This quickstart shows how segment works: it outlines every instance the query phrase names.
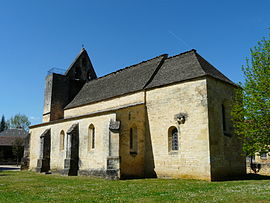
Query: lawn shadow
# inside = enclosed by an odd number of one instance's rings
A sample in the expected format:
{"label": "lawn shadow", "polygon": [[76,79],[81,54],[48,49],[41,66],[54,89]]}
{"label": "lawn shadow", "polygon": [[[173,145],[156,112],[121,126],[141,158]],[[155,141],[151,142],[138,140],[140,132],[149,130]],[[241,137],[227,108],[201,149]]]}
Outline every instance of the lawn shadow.
{"label": "lawn shadow", "polygon": [[0,169],[0,173],[2,171],[18,171],[21,169],[17,167],[13,167],[7,166],[9,167],[2,167],[1,165]]}
{"label": "lawn shadow", "polygon": [[234,181],[249,180],[270,180],[270,176],[266,175],[255,174],[253,173],[248,173],[248,174],[241,176],[233,177],[229,177],[222,179],[218,180],[214,180],[218,182],[227,181]]}
{"label": "lawn shadow", "polygon": [[266,175],[263,175],[250,173],[248,174],[246,174],[243,178],[243,180],[270,180],[270,176]]}

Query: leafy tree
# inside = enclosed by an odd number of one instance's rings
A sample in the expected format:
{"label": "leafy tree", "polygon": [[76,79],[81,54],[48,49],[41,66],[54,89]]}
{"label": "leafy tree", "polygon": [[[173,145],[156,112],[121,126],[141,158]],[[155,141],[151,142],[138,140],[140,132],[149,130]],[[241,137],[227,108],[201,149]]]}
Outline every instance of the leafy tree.
{"label": "leafy tree", "polygon": [[242,138],[243,144],[243,149],[247,156],[252,156],[256,153],[262,153],[269,152],[270,148],[270,38],[263,38],[251,51],[251,58],[246,60],[246,65],[242,67],[245,78],[243,84],[240,84],[241,88],[235,92],[235,100],[232,109],[232,121],[233,119],[235,133]]}
{"label": "leafy tree", "polygon": [[3,114],[2,117],[0,125],[0,132],[1,132],[7,129],[7,126],[8,128],[6,121],[5,123],[5,118]]}
{"label": "leafy tree", "polygon": [[27,116],[22,114],[16,114],[15,116],[10,118],[10,120],[8,120],[8,124],[9,128],[22,128],[27,131],[28,131],[28,129],[31,123],[30,122]]}
{"label": "leafy tree", "polygon": [[13,153],[16,157],[16,159],[17,164],[18,166],[20,161],[23,156],[24,149],[23,146],[24,141],[23,138],[16,138],[14,142],[13,141],[12,151]]}

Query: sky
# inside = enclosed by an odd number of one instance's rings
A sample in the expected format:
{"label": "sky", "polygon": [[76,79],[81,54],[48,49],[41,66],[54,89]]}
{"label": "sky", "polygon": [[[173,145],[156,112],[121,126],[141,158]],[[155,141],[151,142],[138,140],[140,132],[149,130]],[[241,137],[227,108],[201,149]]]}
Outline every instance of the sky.
{"label": "sky", "polygon": [[175,0],[81,0],[39,0],[15,0],[11,1],[3,0],[0,4],[0,116],[4,115],[8,119],[18,113],[24,114],[29,117],[32,124],[40,123],[42,119],[45,78],[49,69],[54,68],[67,69],[83,46],[87,50],[97,75],[101,76],[117,70],[149,59],[162,54],[166,53],[172,56],[191,49],[196,49],[198,53],[233,81],[237,83],[245,80],[240,67],[246,64],[245,60],[250,54],[250,48],[254,47],[260,39],[269,35],[270,31],[270,0],[229,0],[225,1],[207,0],[195,0],[191,1]]}

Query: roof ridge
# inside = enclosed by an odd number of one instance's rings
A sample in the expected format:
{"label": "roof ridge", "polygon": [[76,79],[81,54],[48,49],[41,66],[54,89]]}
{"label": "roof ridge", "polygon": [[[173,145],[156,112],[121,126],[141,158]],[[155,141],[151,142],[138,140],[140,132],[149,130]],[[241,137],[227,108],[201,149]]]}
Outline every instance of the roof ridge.
{"label": "roof ridge", "polygon": [[173,56],[170,56],[166,59],[169,59],[182,55],[193,52],[196,53],[197,53],[197,50],[196,49],[193,49],[186,51]]}
{"label": "roof ridge", "polygon": [[145,61],[140,62],[136,64],[131,65],[124,68],[119,69],[113,72],[107,74],[103,76],[97,78],[93,80],[88,81],[88,83],[92,81],[97,81],[95,80],[101,79],[106,77],[117,73],[131,68],[135,66],[140,65],[142,64],[158,58],[161,57],[165,57],[166,55],[166,59],[169,59],[182,55],[192,52],[198,53],[196,49],[192,49],[187,51],[186,51],[176,55],[173,56],[169,56],[168,58],[168,54],[162,54],[153,58],[149,59]]}
{"label": "roof ridge", "polygon": [[[195,53],[195,56],[201,68],[204,72],[206,76],[210,76],[214,78],[218,79],[231,84],[237,86],[237,84],[236,84],[232,81],[224,74],[217,68],[214,66],[199,54],[197,53]],[[211,73],[208,72],[206,67],[202,64],[203,62],[208,64],[210,68],[216,72],[216,73],[220,74],[221,77],[224,77],[222,78],[220,78],[220,77],[215,74]]]}
{"label": "roof ridge", "polygon": [[73,61],[66,70],[64,74],[64,75],[68,75],[67,74],[72,67],[79,58],[85,51],[88,57],[89,57],[87,52],[85,48],[82,48],[78,55],[77,55]]}
{"label": "roof ridge", "polygon": [[145,61],[140,62],[136,64],[134,64],[130,66],[128,66],[124,68],[119,69],[113,72],[109,73],[105,75],[89,81],[86,83],[88,83],[99,80],[100,79],[102,79],[111,75],[127,70],[139,65],[149,62],[158,58],[167,56],[167,54],[162,54],[160,55],[155,57],[147,60]]}

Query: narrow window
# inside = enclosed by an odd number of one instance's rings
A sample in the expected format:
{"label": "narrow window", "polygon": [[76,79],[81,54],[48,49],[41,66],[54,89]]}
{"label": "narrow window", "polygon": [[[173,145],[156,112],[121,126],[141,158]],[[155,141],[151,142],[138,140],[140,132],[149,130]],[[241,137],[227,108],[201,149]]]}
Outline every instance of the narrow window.
{"label": "narrow window", "polygon": [[88,80],[91,80],[92,79],[91,74],[90,70],[89,72],[88,70],[87,75]]}
{"label": "narrow window", "polygon": [[89,127],[88,132],[88,151],[90,151],[90,150],[95,148],[95,128],[93,124],[92,123]]}
{"label": "narrow window", "polygon": [[92,149],[96,148],[95,147],[95,128],[93,128],[92,131]]}
{"label": "narrow window", "polygon": [[222,103],[222,118],[223,130],[224,132],[228,129],[225,128],[227,127],[226,124],[226,114],[224,105]]}
{"label": "narrow window", "polygon": [[133,127],[131,128],[130,129],[130,153],[132,154],[136,154],[137,152],[138,144],[137,131],[137,127]]}
{"label": "narrow window", "polygon": [[79,80],[81,76],[81,71],[80,67],[76,66],[75,71],[75,80]]}
{"label": "narrow window", "polygon": [[175,127],[172,131],[172,150],[178,150],[178,132],[176,128]]}
{"label": "narrow window", "polygon": [[173,126],[169,128],[168,133],[168,150],[171,151],[177,151],[179,148],[178,133],[178,131],[176,127]]}
{"label": "narrow window", "polygon": [[82,65],[84,68],[87,64],[86,58],[83,58],[82,61]]}
{"label": "narrow window", "polygon": [[60,150],[64,150],[65,136],[65,134],[63,130],[60,132]]}
{"label": "narrow window", "polygon": [[134,149],[133,148],[133,130],[134,129],[130,128],[130,150]]}

